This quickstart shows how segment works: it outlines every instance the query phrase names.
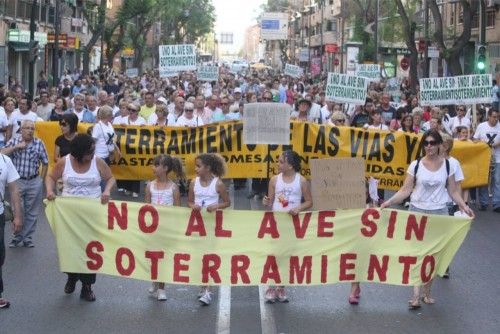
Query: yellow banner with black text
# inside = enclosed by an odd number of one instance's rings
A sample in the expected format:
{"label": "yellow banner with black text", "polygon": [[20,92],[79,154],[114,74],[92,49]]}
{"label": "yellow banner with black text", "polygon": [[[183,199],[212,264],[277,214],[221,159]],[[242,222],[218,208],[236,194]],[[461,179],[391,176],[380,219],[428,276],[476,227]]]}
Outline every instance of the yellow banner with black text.
{"label": "yellow banner with black text", "polygon": [[422,284],[438,274],[442,276],[470,229],[471,219],[419,214],[406,211],[369,209],[305,212],[295,216],[280,212],[226,210],[211,213],[179,207],[153,206],[148,204],[129,202],[111,202],[103,206],[97,199],[59,197],[47,203],[46,214],[56,240],[61,272],[96,273],[177,284],[244,285],[274,284],[287,285],[312,285],[359,281],[403,285]]}
{"label": "yellow banner with black text", "polygon": [[[154,157],[162,153],[180,157],[184,160],[187,174],[190,179],[194,176],[194,160],[197,154],[208,152],[219,152],[225,159],[228,166],[227,178],[266,178],[269,161],[270,175],[277,174],[277,160],[282,150],[293,149],[302,157],[302,167],[301,174],[308,178],[311,176],[309,164],[311,159],[322,158],[330,158],[363,157],[366,162],[366,176],[372,176],[380,180],[379,188],[398,190],[403,183],[408,165],[424,153],[420,136],[401,132],[375,131],[346,127],[336,127],[291,121],[290,145],[246,145],[243,140],[243,124],[239,122],[226,122],[194,128],[176,127],[129,126],[127,127],[115,126],[117,141],[123,156],[121,160],[112,165],[113,175],[119,180],[145,180],[154,178],[150,166]],[[486,144],[456,141],[451,155],[460,161],[465,174],[464,189],[487,184],[491,152]],[[49,152],[49,156],[53,156],[55,138],[61,134],[56,122],[42,122],[37,124],[37,134],[44,142]],[[84,132],[90,125],[80,123],[79,131]]]}

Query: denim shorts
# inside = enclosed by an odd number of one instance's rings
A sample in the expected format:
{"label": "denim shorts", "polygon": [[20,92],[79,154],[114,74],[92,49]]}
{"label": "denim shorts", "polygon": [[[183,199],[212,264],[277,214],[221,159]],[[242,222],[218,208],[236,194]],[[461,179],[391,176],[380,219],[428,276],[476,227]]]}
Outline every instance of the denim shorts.
{"label": "denim shorts", "polygon": [[409,209],[408,210],[410,211],[428,214],[441,215],[449,215],[448,209],[446,206],[440,209],[430,210],[421,209],[414,206],[410,203]]}

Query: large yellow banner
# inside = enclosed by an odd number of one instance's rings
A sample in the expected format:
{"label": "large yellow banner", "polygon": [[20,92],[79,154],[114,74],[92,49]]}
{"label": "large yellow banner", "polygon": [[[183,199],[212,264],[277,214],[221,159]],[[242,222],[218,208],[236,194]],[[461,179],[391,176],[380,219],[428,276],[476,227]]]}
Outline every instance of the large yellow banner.
{"label": "large yellow banner", "polygon": [[435,275],[444,273],[469,230],[471,221],[463,218],[417,214],[406,211],[367,209],[308,212],[293,217],[285,213],[227,210],[208,213],[177,207],[162,207],[130,202],[112,202],[102,206],[98,200],[76,198],[57,198],[47,204],[46,213],[57,243],[61,272],[97,273],[178,284],[243,285],[275,284],[288,285],[311,285],[358,281],[403,285],[411,285],[429,281]]}
{"label": "large yellow banner", "polygon": [[[133,126],[125,127],[116,126],[115,130],[123,158],[112,166],[114,176],[118,179],[146,180],[154,178],[150,166],[155,156],[163,153],[180,157],[184,160],[187,174],[190,178],[194,176],[194,160],[197,154],[208,152],[218,152],[226,159],[228,166],[228,178],[267,177],[268,160],[271,175],[277,173],[277,159],[284,149],[294,149],[302,158],[302,176],[311,177],[309,161],[316,158],[349,157],[363,157],[366,162],[366,176],[372,176],[378,179],[380,188],[398,190],[403,183],[408,165],[423,154],[423,148],[420,136],[401,132],[373,131],[347,127],[335,127],[307,123],[291,122],[290,145],[246,145],[242,139],[243,127],[242,122],[226,122],[195,128]],[[461,142],[456,141],[452,153],[461,163],[465,176],[462,186],[466,188],[488,184],[488,169],[491,153],[487,145],[483,143]],[[51,157],[53,157],[55,139],[61,132],[56,122],[37,123],[37,135],[44,141]],[[88,128],[89,124],[81,124],[79,129],[82,133]]]}

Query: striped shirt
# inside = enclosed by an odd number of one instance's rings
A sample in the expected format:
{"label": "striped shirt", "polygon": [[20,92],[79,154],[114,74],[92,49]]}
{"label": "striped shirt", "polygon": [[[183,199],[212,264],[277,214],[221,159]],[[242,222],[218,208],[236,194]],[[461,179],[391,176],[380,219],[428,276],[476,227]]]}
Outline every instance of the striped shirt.
{"label": "striped shirt", "polygon": [[[11,159],[21,178],[30,178],[39,174],[40,162],[44,165],[48,165],[48,155],[43,142],[37,138],[33,138],[33,141],[27,145],[24,149],[16,150],[10,154]],[[13,138],[8,141],[5,147],[13,147],[24,140],[20,137],[18,138]]]}

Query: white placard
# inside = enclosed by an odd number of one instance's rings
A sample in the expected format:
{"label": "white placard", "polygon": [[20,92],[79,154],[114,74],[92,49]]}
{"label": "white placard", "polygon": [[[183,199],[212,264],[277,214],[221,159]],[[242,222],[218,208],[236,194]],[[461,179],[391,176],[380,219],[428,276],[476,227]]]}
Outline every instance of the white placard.
{"label": "white placard", "polygon": [[177,71],[171,71],[159,69],[159,74],[160,78],[167,78],[174,77],[179,75],[179,72]]}
{"label": "white placard", "polygon": [[197,67],[197,80],[202,81],[218,81],[219,77],[219,68],[216,66],[206,66],[202,65]]}
{"label": "white placard", "polygon": [[380,75],[381,71],[380,66],[379,64],[357,64],[356,67],[356,75],[362,77],[368,78],[370,82],[371,81],[379,82],[380,80]]}
{"label": "white placard", "polygon": [[244,105],[243,122],[243,140],[245,144],[267,144],[286,145],[290,144],[290,119],[291,107],[283,103],[252,103]]}
{"label": "white placard", "polygon": [[469,75],[449,77],[431,78],[423,78],[419,80],[420,88],[420,106],[454,105],[465,104],[491,103],[491,96],[492,78],[491,74],[477,74],[475,75]]}
{"label": "white placard", "polygon": [[284,74],[287,75],[288,75],[294,78],[300,78],[303,74],[303,70],[301,67],[294,65],[290,64],[286,64],[285,67]]}
{"label": "white placard", "polygon": [[327,101],[332,101],[340,103],[364,104],[367,96],[368,79],[364,77],[353,76],[344,74],[330,72],[328,75],[325,97]]}
{"label": "white placard", "polygon": [[273,13],[269,13],[264,13],[262,14],[260,23],[261,37],[264,40],[284,40],[288,39],[288,13],[281,13],[277,12]]}
{"label": "white placard", "polygon": [[139,73],[138,70],[138,68],[128,68],[127,70],[126,68],[126,73],[125,73],[127,77],[137,77]]}
{"label": "white placard", "polygon": [[183,71],[196,70],[196,50],[194,45],[190,44],[185,44],[181,45],[159,45],[159,64],[160,72],[165,71],[170,72],[177,71]]}

